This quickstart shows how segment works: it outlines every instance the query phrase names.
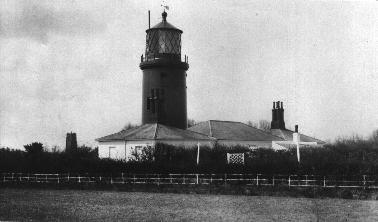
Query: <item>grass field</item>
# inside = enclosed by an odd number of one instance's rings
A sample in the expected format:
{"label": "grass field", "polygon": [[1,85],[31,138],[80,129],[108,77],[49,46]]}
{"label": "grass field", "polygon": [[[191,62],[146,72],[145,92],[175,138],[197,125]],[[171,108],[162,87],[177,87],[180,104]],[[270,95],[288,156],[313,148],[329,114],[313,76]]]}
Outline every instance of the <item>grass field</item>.
{"label": "grass field", "polygon": [[75,190],[52,190],[30,189],[0,189],[0,220],[43,221],[75,221],[80,220],[103,221],[378,221],[378,201],[370,201],[335,199],[317,199],[282,197],[254,196],[212,195],[126,192]]}

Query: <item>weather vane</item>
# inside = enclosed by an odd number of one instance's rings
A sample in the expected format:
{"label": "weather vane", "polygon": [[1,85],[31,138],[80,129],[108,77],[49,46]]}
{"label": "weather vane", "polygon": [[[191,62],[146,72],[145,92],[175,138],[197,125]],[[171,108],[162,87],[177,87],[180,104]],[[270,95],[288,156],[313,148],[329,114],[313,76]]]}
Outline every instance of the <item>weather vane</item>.
{"label": "weather vane", "polygon": [[167,10],[169,10],[169,6],[167,5],[165,1],[162,1],[161,7],[163,7],[164,11]]}

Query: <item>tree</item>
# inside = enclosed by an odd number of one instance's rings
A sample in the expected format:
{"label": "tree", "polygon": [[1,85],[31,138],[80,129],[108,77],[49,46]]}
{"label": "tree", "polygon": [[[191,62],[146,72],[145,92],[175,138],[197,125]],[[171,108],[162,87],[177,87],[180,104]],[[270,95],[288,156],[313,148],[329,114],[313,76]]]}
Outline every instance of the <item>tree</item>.
{"label": "tree", "polygon": [[191,119],[188,118],[187,122],[188,128],[193,126],[197,124],[197,122],[195,120]]}
{"label": "tree", "polygon": [[43,144],[38,142],[33,142],[33,143],[25,145],[24,146],[25,149],[28,154],[39,154],[43,152],[44,151],[43,146]]}
{"label": "tree", "polygon": [[256,122],[252,121],[251,121],[250,120],[246,122],[246,124],[252,127],[257,128],[258,128],[258,124]]}
{"label": "tree", "polygon": [[259,120],[259,126],[258,128],[264,131],[265,131],[269,132],[271,128],[271,125],[269,121],[265,120]]}
{"label": "tree", "polygon": [[130,123],[128,123],[124,126],[122,130],[126,130],[134,128],[138,126],[137,124],[133,124],[129,122]]}

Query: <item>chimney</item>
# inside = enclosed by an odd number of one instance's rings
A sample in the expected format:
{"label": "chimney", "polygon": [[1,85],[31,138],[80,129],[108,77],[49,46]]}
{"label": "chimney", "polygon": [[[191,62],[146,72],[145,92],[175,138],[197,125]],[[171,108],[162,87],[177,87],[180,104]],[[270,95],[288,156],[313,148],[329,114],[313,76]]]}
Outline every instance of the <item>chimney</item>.
{"label": "chimney", "polygon": [[300,141],[300,134],[298,132],[298,125],[295,125],[295,132],[293,134],[293,142],[295,143],[299,143]]}
{"label": "chimney", "polygon": [[285,129],[284,115],[283,102],[279,101],[275,102],[273,102],[272,117],[271,125],[271,129]]}

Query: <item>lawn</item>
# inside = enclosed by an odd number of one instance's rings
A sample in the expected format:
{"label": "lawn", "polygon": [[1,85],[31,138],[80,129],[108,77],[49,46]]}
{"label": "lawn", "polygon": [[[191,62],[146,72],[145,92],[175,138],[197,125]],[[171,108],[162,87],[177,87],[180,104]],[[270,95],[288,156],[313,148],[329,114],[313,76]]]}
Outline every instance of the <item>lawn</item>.
{"label": "lawn", "polygon": [[335,199],[314,199],[285,197],[251,196],[215,195],[188,194],[147,193],[137,192],[94,191],[82,190],[52,190],[30,189],[0,189],[0,220],[45,221],[75,221],[80,220],[103,221],[318,221],[378,221],[378,201],[370,201]]}

